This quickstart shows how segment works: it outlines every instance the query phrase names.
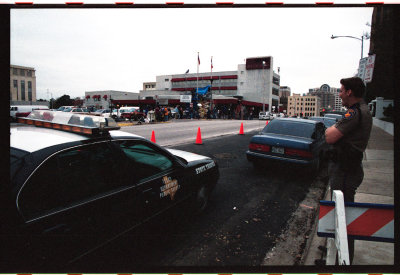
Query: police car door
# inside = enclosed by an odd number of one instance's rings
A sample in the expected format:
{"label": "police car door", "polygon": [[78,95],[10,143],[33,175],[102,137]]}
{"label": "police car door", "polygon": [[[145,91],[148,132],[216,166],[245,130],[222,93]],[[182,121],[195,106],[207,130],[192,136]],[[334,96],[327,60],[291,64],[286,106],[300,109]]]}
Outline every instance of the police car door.
{"label": "police car door", "polygon": [[56,257],[68,261],[76,258],[98,245],[107,241],[114,235],[123,231],[132,224],[135,220],[130,211],[133,207],[131,198],[135,196],[135,189],[126,181],[122,181],[120,177],[118,160],[108,141],[103,141],[96,143],[78,146],[60,151],[45,160],[34,172],[22,188],[18,197],[18,203],[20,211],[25,218],[27,227],[33,229],[32,234],[38,234],[48,241],[48,247],[44,242],[42,249],[47,251],[51,257]]}
{"label": "police car door", "polygon": [[130,177],[137,183],[138,198],[137,203],[143,219],[147,219],[154,215],[167,209],[186,197],[186,187],[184,183],[185,179],[185,167],[179,163],[168,153],[151,143],[143,140],[126,140],[124,141],[119,141],[120,148],[126,154],[126,168],[129,172]]}

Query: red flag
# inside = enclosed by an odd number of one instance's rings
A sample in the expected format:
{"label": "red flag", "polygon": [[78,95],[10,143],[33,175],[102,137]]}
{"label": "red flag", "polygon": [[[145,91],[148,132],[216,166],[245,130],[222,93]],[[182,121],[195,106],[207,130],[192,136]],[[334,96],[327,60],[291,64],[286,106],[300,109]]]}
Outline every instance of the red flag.
{"label": "red flag", "polygon": [[211,57],[211,70],[213,69],[213,65],[212,58],[214,57]]}
{"label": "red flag", "polygon": [[198,65],[200,65],[200,61],[199,54],[198,52]]}

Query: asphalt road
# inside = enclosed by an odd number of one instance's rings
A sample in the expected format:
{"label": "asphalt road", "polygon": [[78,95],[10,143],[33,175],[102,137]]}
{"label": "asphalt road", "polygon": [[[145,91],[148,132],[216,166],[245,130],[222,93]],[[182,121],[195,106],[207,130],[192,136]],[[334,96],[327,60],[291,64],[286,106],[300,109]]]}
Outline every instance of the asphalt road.
{"label": "asphalt road", "polygon": [[247,132],[255,130],[261,130],[266,126],[266,121],[260,120],[224,120],[220,119],[206,120],[200,120],[196,119],[192,120],[188,119],[175,119],[168,122],[151,124],[145,124],[137,125],[137,121],[133,123],[136,125],[121,127],[121,130],[124,131],[142,136],[150,140],[152,131],[154,131],[157,144],[164,146],[168,146],[186,143],[191,141],[194,143],[196,140],[198,129],[200,128],[202,139],[206,139],[226,135],[233,135],[238,134],[242,123],[243,123],[244,132]]}
{"label": "asphalt road", "polygon": [[67,272],[102,272],[106,273],[157,272],[211,272],[231,270],[242,271],[260,266],[267,252],[274,247],[292,214],[306,195],[313,178],[295,167],[284,165],[271,165],[262,171],[256,171],[246,158],[245,154],[250,138],[256,131],[242,135],[232,135],[204,140],[204,145],[189,144],[170,147],[213,157],[218,162],[220,171],[220,179],[211,197],[207,209],[200,215],[194,215],[182,207],[170,215],[163,215],[145,226],[133,231],[81,261],[74,267],[70,268]]}

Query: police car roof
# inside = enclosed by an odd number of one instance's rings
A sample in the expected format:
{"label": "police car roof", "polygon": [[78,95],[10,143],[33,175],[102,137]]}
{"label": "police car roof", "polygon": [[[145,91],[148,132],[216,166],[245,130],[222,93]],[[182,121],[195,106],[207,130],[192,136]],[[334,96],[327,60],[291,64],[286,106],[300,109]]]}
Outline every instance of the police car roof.
{"label": "police car roof", "polygon": [[[72,142],[87,140],[91,140],[90,136],[83,135],[71,132],[67,132],[59,130],[45,128],[41,128],[33,126],[21,126],[19,127],[12,127],[10,130],[10,147],[11,147],[26,151],[31,153],[51,146]],[[131,138],[143,138],[143,137],[125,132],[117,130],[109,131],[111,137],[114,138],[128,137]]]}

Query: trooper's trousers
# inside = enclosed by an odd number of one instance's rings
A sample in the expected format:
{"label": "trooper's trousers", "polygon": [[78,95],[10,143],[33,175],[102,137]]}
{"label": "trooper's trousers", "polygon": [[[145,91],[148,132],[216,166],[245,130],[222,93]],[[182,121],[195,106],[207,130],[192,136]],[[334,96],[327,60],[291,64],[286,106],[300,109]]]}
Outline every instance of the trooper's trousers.
{"label": "trooper's trousers", "polygon": [[[343,193],[345,203],[346,202],[354,202],[355,192],[362,182],[364,175],[363,169],[361,161],[352,165],[352,167],[346,167],[343,170],[343,165],[340,165],[340,163],[331,161],[328,166],[329,183],[331,190],[331,198],[334,190],[341,190]],[[353,263],[354,251],[354,239],[348,239],[349,250],[349,254],[350,262]]]}

